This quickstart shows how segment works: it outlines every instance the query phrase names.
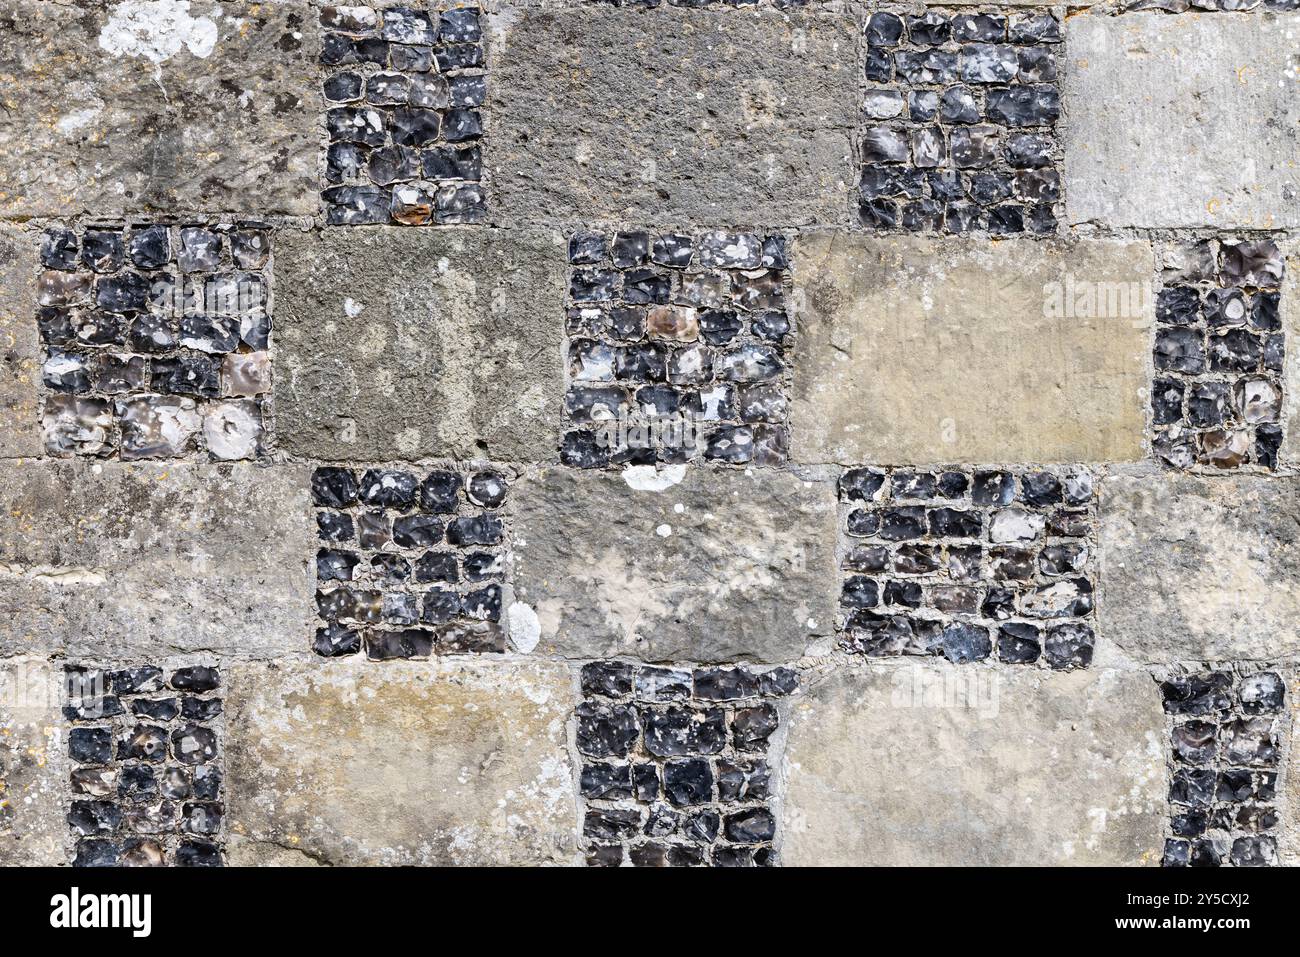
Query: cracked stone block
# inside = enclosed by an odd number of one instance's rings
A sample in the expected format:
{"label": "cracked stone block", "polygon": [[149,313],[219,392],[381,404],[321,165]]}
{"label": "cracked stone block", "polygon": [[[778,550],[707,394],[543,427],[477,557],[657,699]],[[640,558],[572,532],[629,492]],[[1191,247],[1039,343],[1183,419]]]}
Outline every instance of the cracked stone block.
{"label": "cracked stone block", "polygon": [[783,863],[793,866],[973,866],[1154,865],[1160,860],[1166,812],[1165,723],[1158,692],[1145,672],[1099,670],[1052,674],[1027,671],[974,674],[959,680],[948,666],[915,666],[899,668],[853,667],[802,678],[802,696],[792,702],[785,758],[788,779],[781,825]]}
{"label": "cracked stone block", "polygon": [[566,726],[576,701],[568,667],[542,661],[497,661],[488,666],[468,659],[442,658],[419,663],[389,662],[379,669],[356,660],[323,670],[310,664],[246,665],[227,668],[227,765],[232,865],[254,862],[267,856],[302,857],[337,865],[522,865],[576,863],[579,849],[577,813]]}
{"label": "cracked stone block", "polygon": [[[485,156],[503,215],[510,220],[552,216],[560,209],[571,216],[627,220],[645,224],[779,223],[786,225],[840,222],[849,196],[848,171],[860,102],[853,22],[850,18],[765,9],[734,16],[730,11],[586,6],[579,9],[523,12],[502,27],[493,44],[492,102],[488,108],[493,141]],[[743,142],[744,161],[718,146]],[[672,64],[673,82],[662,82],[664,64]]]}
{"label": "cracked stone block", "polygon": [[647,660],[782,662],[799,658],[816,638],[833,634],[837,583],[834,554],[836,511],[834,488],[827,482],[805,482],[792,474],[764,471],[753,473],[672,465],[657,473],[645,465],[615,474],[548,468],[515,484],[514,583],[517,600],[533,607],[541,624],[541,650],[566,657],[583,658],[625,655]]}
{"label": "cracked stone block", "polygon": [[277,236],[276,419],[282,445],[295,453],[325,460],[377,460],[431,456],[532,462],[553,455],[563,391],[562,326],[538,318],[563,314],[566,262],[562,238],[546,232],[452,232],[390,228],[363,231],[331,230],[322,235],[296,232]]}
{"label": "cracked stone block", "polygon": [[1204,478],[1171,474],[1108,477],[1101,482],[1099,539],[1102,599],[1098,602],[1099,629],[1108,641],[1139,662],[1278,658],[1298,653],[1300,644],[1293,622],[1300,613],[1300,599],[1293,589],[1278,586],[1300,576],[1300,540],[1296,535],[1295,516],[1300,513],[1300,478]]}
{"label": "cracked stone block", "polygon": [[313,616],[308,558],[314,551],[308,496],[309,471],[292,465],[260,468],[247,464],[125,463],[46,460],[0,463],[0,483],[7,489],[6,508],[0,516],[0,539],[6,543],[0,562],[0,653],[45,652],[81,656],[154,657],[161,652],[210,651],[237,656],[270,656],[301,649]]}
{"label": "cracked stone block", "polygon": [[[237,209],[248,214],[311,215],[316,207],[318,92],[315,62],[319,45],[311,6],[303,1],[267,4],[197,0],[189,4],[68,4],[43,0],[19,0],[0,14],[0,88],[6,89],[6,109],[0,110],[0,158],[11,172],[0,206],[6,216],[70,216],[84,211],[100,217],[145,212],[179,213]],[[32,76],[45,76],[49,83],[29,84]]]}
{"label": "cracked stone block", "polygon": [[906,462],[920,465],[959,462],[1087,463],[1142,459],[1152,311],[1148,289],[1153,268],[1149,246],[1111,241],[1010,240],[997,242],[911,237],[885,239],[822,231],[801,236],[795,245],[795,300],[803,304],[791,410],[791,459],[801,462]]}
{"label": "cracked stone block", "polygon": [[51,866],[66,863],[63,795],[67,787],[69,768],[66,738],[61,734],[62,668],[47,661],[17,656],[0,662],[0,866]]}
{"label": "cracked stone block", "polygon": [[1295,164],[1300,103],[1294,95],[1296,61],[1293,47],[1275,40],[1300,30],[1300,15],[1286,12],[1275,15],[1169,16],[1159,13],[1130,13],[1117,16],[1073,16],[1065,30],[1069,68],[1065,76],[1064,107],[1070,119],[1065,135],[1067,212],[1071,223],[1097,222],[1112,227],[1199,227],[1276,229],[1300,226],[1300,175]]}

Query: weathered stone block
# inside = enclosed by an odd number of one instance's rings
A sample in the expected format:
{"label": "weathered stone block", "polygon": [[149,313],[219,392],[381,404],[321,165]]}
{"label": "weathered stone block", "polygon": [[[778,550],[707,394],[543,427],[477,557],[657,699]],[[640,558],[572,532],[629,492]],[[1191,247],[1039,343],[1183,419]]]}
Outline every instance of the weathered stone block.
{"label": "weathered stone block", "polygon": [[298,466],[260,468],[245,464],[147,464],[46,461],[0,464],[6,507],[0,513],[0,654],[52,652],[103,658],[155,655],[204,649],[236,656],[267,656],[306,649],[312,616],[312,580],[306,563],[316,547],[308,498],[309,470]]}
{"label": "weathered stone block", "polygon": [[67,830],[64,799],[69,769],[64,737],[61,732],[62,666],[31,657],[0,661],[0,866],[55,866],[66,862],[65,842]]}
{"label": "weathered stone block", "polygon": [[1023,240],[978,243],[968,239],[884,238],[826,232],[802,235],[795,246],[795,302],[801,309],[792,412],[792,459],[805,462],[878,463],[1028,462],[1055,463],[1129,460],[1141,458],[1153,312],[1151,299],[1152,255],[1146,244],[1108,241],[1050,242]]}
{"label": "weathered stone block", "polygon": [[1170,16],[1155,12],[1107,16],[1073,16],[1065,24],[1068,61],[1064,97],[1067,212],[1071,223],[1096,221],[1109,226],[1288,228],[1300,224],[1300,116],[1294,44],[1278,41],[1300,31],[1300,14]]}
{"label": "weathered stone block", "polygon": [[315,73],[319,39],[309,4],[165,0],[131,0],[110,4],[17,0],[0,15],[0,161],[8,171],[0,199],[0,215],[65,216],[85,211],[99,217],[156,210],[172,215],[187,211],[238,210],[241,214],[308,214],[316,211],[320,100]]}
{"label": "weathered stone block", "polygon": [[546,469],[516,485],[515,586],[518,600],[534,607],[542,629],[538,652],[580,658],[628,655],[648,660],[785,662],[802,656],[812,638],[832,633],[837,587],[834,553],[836,517],[832,482],[805,482],[793,474],[768,471],[741,472],[676,466],[662,470],[657,482],[648,481],[645,466],[617,474]]}
{"label": "weathered stone block", "polygon": [[1293,586],[1300,576],[1300,479],[1292,477],[1203,478],[1185,475],[1161,474],[1107,477],[1101,484],[1099,624],[1102,638],[1142,662],[1276,658],[1300,652],[1300,634],[1294,624],[1300,616],[1300,593]]}
{"label": "weathered stone block", "polygon": [[1283,382],[1284,399],[1283,406],[1283,418],[1284,438],[1280,453],[1282,464],[1300,468],[1300,243],[1293,241],[1289,246],[1280,304],[1285,347]]}
{"label": "weathered stone block", "polygon": [[788,865],[1030,866],[1156,864],[1160,858],[1166,809],[1165,726],[1157,687],[1146,673],[1099,670],[1050,675],[1029,671],[954,672],[952,667],[911,665],[897,668],[856,667],[805,680],[805,692],[793,705],[787,746],[782,859]]}
{"label": "weathered stone block", "polygon": [[0,457],[35,456],[41,453],[42,445],[37,408],[40,373],[40,346],[34,314],[36,300],[35,281],[39,240],[36,235],[7,224],[0,226]]}
{"label": "weathered stone block", "polygon": [[491,230],[415,231],[396,228],[334,229],[323,234],[289,233],[276,239],[277,426],[282,446],[316,458],[362,460],[435,456],[529,462],[554,454],[563,384],[562,321],[566,270],[564,245],[558,234]]}
{"label": "weathered stone block", "polygon": [[853,154],[851,138],[858,114],[857,28],[852,17],[763,10],[620,9],[585,6],[561,11],[532,11],[496,20],[489,110],[491,147],[486,153],[495,199],[507,219],[625,219],[644,224],[733,223],[794,225],[843,222],[847,217]]}
{"label": "weathered stone block", "polygon": [[256,863],[270,844],[324,863],[354,865],[512,865],[573,862],[577,851],[577,814],[567,747],[567,720],[576,701],[568,667],[548,662],[497,660],[490,664],[457,657],[424,664],[389,663],[380,670],[360,662],[321,667],[252,665],[232,668],[227,695],[227,776],[233,864]]}

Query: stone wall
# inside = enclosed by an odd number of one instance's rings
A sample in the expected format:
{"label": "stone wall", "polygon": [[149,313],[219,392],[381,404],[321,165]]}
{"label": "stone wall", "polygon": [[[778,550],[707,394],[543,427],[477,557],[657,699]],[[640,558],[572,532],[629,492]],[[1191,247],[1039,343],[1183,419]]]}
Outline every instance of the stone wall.
{"label": "stone wall", "polygon": [[81,865],[1268,865],[1300,862],[1300,769],[1290,754],[1300,666],[1300,110],[1297,0],[867,3],[856,0],[458,0],[337,6],[317,0],[18,0],[0,20],[0,401],[0,863]]}

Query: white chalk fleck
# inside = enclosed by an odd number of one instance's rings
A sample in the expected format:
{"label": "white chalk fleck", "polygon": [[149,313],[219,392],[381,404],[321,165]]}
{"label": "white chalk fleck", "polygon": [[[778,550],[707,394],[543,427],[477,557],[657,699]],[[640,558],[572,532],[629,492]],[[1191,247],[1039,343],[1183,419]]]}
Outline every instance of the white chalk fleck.
{"label": "white chalk fleck", "polygon": [[680,483],[685,476],[686,464],[666,465],[658,471],[653,465],[635,465],[626,467],[622,474],[627,485],[634,490],[641,491],[659,492]]}
{"label": "white chalk fleck", "polygon": [[516,650],[522,653],[530,653],[535,649],[540,639],[541,627],[538,615],[531,606],[523,602],[516,601],[510,605],[507,613],[510,638]]}

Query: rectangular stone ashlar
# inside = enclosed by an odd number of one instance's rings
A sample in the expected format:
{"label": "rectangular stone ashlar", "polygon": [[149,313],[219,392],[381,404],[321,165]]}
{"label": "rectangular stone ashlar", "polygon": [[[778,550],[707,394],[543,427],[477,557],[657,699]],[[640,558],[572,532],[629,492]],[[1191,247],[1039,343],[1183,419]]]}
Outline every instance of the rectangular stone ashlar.
{"label": "rectangular stone ashlar", "polygon": [[0,161],[9,172],[0,199],[0,214],[8,216],[72,216],[84,211],[98,217],[150,212],[170,215],[238,210],[242,215],[310,215],[316,208],[320,99],[316,62],[319,45],[311,6],[304,2],[253,2],[63,3],[52,0],[17,0],[0,13],[0,85],[6,101],[0,112]]}
{"label": "rectangular stone ashlar", "polygon": [[1160,860],[1166,810],[1165,723],[1156,686],[1144,671],[1096,670],[1054,673],[910,665],[903,667],[842,667],[802,681],[803,691],[791,709],[785,759],[788,781],[783,803],[783,864],[794,866],[979,866],[1154,865]]}
{"label": "rectangular stone ashlar", "polygon": [[39,425],[38,400],[38,384],[40,377],[40,348],[38,334],[30,316],[34,301],[38,243],[35,233],[10,224],[0,225],[0,342],[5,343],[0,355],[0,457],[38,456],[42,447]]}
{"label": "rectangular stone ashlar", "polygon": [[1280,305],[1283,341],[1292,343],[1284,358],[1282,379],[1284,395],[1282,413],[1283,437],[1279,460],[1283,465],[1291,467],[1300,466],[1300,350],[1297,346],[1300,342],[1300,244],[1292,241],[1282,247],[1287,259]]}
{"label": "rectangular stone ashlar", "polygon": [[931,464],[1017,462],[1056,464],[1137,460],[1142,457],[1153,307],[1151,302],[1152,254],[1146,244],[1117,241],[976,240],[910,237],[884,238],[821,231],[799,237],[793,256],[800,343],[796,353],[791,420],[792,461],[855,464]]}
{"label": "rectangular stone ashlar", "polygon": [[622,220],[648,225],[739,223],[776,226],[842,222],[846,216],[852,173],[852,137],[860,107],[856,28],[852,16],[795,11],[582,6],[566,10],[524,11],[501,22],[491,50],[493,69],[489,148],[485,154],[496,201],[508,220]]}
{"label": "rectangular stone ashlar", "polygon": [[1300,595],[1292,585],[1300,575],[1300,541],[1296,533],[1296,515],[1300,513],[1300,480],[1295,477],[1258,477],[1206,478],[1172,474],[1111,475],[1101,482],[1099,631],[1104,640],[1139,662],[1222,661],[1281,658],[1300,652],[1300,638],[1294,625],[1300,614]]}
{"label": "rectangular stone ashlar", "polygon": [[569,667],[551,662],[450,657],[427,662],[390,662],[378,669],[354,658],[324,669],[314,662],[275,667],[252,665],[227,668],[227,765],[231,864],[312,860],[337,865],[527,865],[576,863],[579,859],[576,799],[566,728],[576,701]]}
{"label": "rectangular stone ashlar", "polygon": [[533,608],[540,622],[539,652],[577,658],[625,655],[643,660],[712,662],[742,660],[777,663],[798,659],[815,639],[834,633],[836,581],[834,551],[836,516],[833,483],[804,480],[792,473],[763,470],[738,471],[676,465],[656,471],[653,466],[632,466],[617,474],[549,468],[523,479],[515,488],[514,583],[516,600]]}
{"label": "rectangular stone ashlar", "polygon": [[276,256],[277,368],[277,429],[283,448],[321,460],[379,461],[439,457],[517,462],[536,461],[554,455],[563,385],[562,324],[566,264],[562,237],[545,231],[414,230],[385,228],[278,234]]}
{"label": "rectangular stone ashlar", "polygon": [[1111,16],[1073,15],[1066,24],[1066,49],[1070,67],[1065,79],[1064,106],[1069,122],[1065,135],[1067,213],[1070,223],[1096,222],[1111,227],[1198,227],[1276,229],[1300,226],[1300,168],[1295,161],[1300,110],[1294,38],[1300,30],[1300,13],[1177,15],[1152,12]]}
{"label": "rectangular stone ashlar", "polygon": [[0,866],[57,866],[66,863],[65,796],[69,770],[66,736],[62,732],[62,667],[42,658],[20,656],[0,660]]}
{"label": "rectangular stone ashlar", "polygon": [[255,657],[302,651],[311,631],[311,579],[306,565],[315,547],[308,496],[309,470],[291,464],[262,469],[246,463],[214,465],[177,463],[158,464],[51,460],[0,463],[0,485],[7,491],[0,519],[0,653],[44,652],[96,658],[153,658],[160,653],[204,649],[225,655]]}

